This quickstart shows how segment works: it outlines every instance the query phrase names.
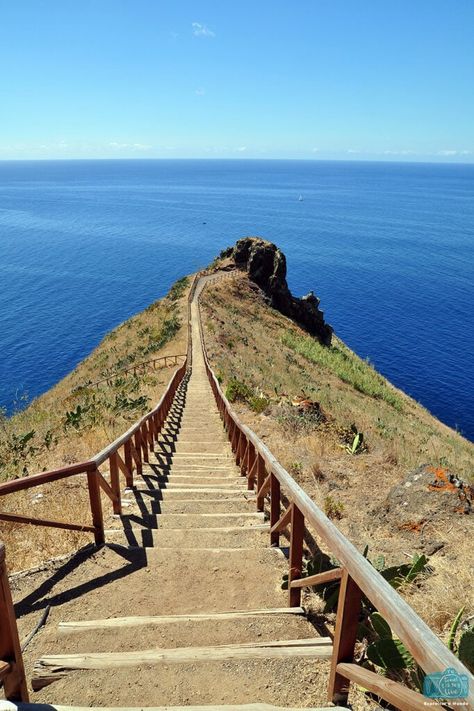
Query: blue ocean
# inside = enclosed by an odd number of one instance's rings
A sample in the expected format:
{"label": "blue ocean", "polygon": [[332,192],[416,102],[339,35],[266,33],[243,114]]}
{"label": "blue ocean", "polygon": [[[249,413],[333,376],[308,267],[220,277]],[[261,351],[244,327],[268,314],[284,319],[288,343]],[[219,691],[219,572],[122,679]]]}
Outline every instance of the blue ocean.
{"label": "blue ocean", "polygon": [[474,358],[472,346],[474,327],[474,165],[300,161],[200,160],[188,161],[116,160],[102,161],[0,162],[0,404],[10,412],[26,393],[33,398],[53,385],[89,353],[111,328],[165,294],[174,280],[209,263],[220,250],[245,235],[260,235],[278,244],[287,255],[289,287],[299,296],[313,289],[336,333],[363,358],[367,358],[394,383],[422,403],[440,419],[474,440]]}

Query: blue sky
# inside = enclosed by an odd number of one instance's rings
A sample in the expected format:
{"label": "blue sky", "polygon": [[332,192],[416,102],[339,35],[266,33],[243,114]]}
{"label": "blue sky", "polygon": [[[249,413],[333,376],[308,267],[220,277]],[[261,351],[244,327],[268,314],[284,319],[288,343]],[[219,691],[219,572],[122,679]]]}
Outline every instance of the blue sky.
{"label": "blue sky", "polygon": [[219,157],[455,161],[474,162],[474,0],[207,0],[0,0],[0,159],[34,158]]}

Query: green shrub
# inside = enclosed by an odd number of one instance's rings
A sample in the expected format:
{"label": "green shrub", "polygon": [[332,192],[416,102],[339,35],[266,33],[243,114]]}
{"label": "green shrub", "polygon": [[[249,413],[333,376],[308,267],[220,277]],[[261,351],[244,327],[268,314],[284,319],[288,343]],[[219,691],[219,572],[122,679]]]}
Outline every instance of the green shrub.
{"label": "green shrub", "polygon": [[175,301],[182,297],[187,287],[190,279],[186,276],[174,282],[168,294],[168,298],[172,301]]}
{"label": "green shrub", "polygon": [[244,383],[240,381],[235,378],[231,378],[227,386],[225,393],[227,399],[231,402],[240,401],[247,402],[252,396],[252,392],[248,386]]}
{"label": "green shrub", "polygon": [[251,410],[258,414],[263,413],[267,409],[269,405],[269,401],[266,397],[262,396],[253,396],[248,399],[248,404]]}
{"label": "green shrub", "polygon": [[343,503],[337,500],[330,496],[327,496],[324,501],[324,511],[327,516],[331,519],[341,519],[343,514],[344,508]]}

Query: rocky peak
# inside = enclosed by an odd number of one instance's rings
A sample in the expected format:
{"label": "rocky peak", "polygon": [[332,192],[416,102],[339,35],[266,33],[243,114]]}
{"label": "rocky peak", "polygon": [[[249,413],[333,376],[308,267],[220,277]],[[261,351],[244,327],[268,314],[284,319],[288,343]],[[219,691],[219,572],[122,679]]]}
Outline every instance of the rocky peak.
{"label": "rocky peak", "polygon": [[226,265],[229,269],[234,266],[247,272],[249,279],[258,285],[268,297],[272,306],[301,325],[310,333],[315,336],[325,345],[331,345],[332,329],[324,320],[323,312],[319,308],[319,300],[312,292],[301,298],[294,297],[289,290],[286,279],[286,257],[275,244],[257,237],[247,237],[237,241],[235,245],[223,251],[220,256],[226,260]]}

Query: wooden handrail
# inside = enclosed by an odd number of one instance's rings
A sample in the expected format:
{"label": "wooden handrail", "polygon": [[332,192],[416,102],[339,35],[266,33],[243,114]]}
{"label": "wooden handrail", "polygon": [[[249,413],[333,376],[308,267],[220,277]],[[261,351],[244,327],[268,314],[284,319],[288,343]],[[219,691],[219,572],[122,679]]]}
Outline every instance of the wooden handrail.
{"label": "wooden handrail", "polygon": [[108,376],[100,380],[94,382],[84,383],[74,387],[73,390],[77,390],[99,386],[101,384],[106,382],[108,383],[123,374],[127,374],[132,371],[134,372],[151,364],[155,365],[157,362],[164,361],[164,367],[167,367],[167,359],[173,359],[176,361],[171,365],[177,365],[177,358],[186,358],[186,354],[172,354],[164,356],[160,356],[146,361],[142,361],[131,366],[119,369]]}
{"label": "wooden handrail", "polygon": [[[186,360],[174,373],[157,405],[149,412],[132,425],[128,430],[87,461],[32,475],[0,484],[0,497],[77,475],[86,475],[88,488],[93,525],[88,525],[41,519],[4,512],[0,514],[0,520],[24,524],[39,525],[94,533],[95,543],[100,546],[105,540],[100,489],[112,500],[114,514],[121,514],[120,472],[125,476],[127,487],[133,487],[133,469],[135,465],[137,474],[141,474],[143,461],[148,462],[149,453],[158,437],[167,416],[177,390],[187,371],[191,354],[191,323],[190,306],[199,276],[195,274],[188,297],[188,354],[159,357],[148,362],[171,358],[177,359],[182,357]],[[108,460],[109,464],[110,483],[100,474],[99,467]],[[123,458],[119,453],[123,446]]]}
{"label": "wooden handrail", "polygon": [[[253,470],[253,463],[242,462],[242,450],[251,443],[254,457],[260,457],[264,467],[264,474],[260,468],[257,480],[257,498],[261,500],[266,493],[270,483],[271,527],[271,544],[277,544],[280,514],[280,488],[284,490],[288,500],[293,506],[293,514],[297,512],[297,541],[290,543],[290,562],[289,593],[291,605],[297,604],[301,593],[300,575],[296,574],[303,546],[301,531],[302,521],[316,531],[320,539],[338,561],[343,572],[339,600],[329,694],[330,701],[342,703],[347,700],[347,684],[339,664],[353,662],[357,623],[361,597],[363,593],[384,617],[394,632],[405,645],[421,668],[428,674],[444,671],[449,668],[468,677],[470,683],[468,699],[456,699],[458,706],[464,703],[464,708],[474,709],[474,677],[460,661],[449,650],[407,603],[341,532],[283,467],[268,448],[251,429],[242,423],[226,398],[209,363],[204,338],[200,311],[198,307],[200,335],[206,370],[216,403],[233,447],[237,463]],[[378,687],[383,686],[383,677],[377,676],[377,693],[386,698]],[[206,284],[202,279],[198,293],[198,300]],[[434,705],[430,703],[430,708],[442,708]],[[393,695],[390,690],[390,699],[393,704]],[[399,704],[400,709],[409,708]]]}
{"label": "wooden handrail", "polygon": [[[184,362],[174,373],[157,405],[120,436],[94,456],[90,460],[0,484],[0,497],[63,479],[73,476],[86,475],[92,520],[92,526],[30,517],[12,513],[0,512],[0,519],[14,523],[44,526],[93,533],[96,545],[102,545],[105,541],[104,523],[101,496],[101,489],[113,503],[114,514],[121,514],[120,472],[125,475],[126,485],[133,488],[133,467],[135,463],[137,473],[141,475],[142,461],[148,461],[149,451],[153,448],[170,409],[177,390],[191,362],[191,320],[190,307],[198,279],[195,275],[188,297],[188,347]],[[0,541],[0,684],[3,684],[7,700],[29,702],[21,649],[5,563],[5,547]],[[110,484],[101,473],[98,467],[109,460]],[[184,356],[165,356],[148,362],[171,358],[177,359]],[[118,453],[123,446],[123,457]]]}

